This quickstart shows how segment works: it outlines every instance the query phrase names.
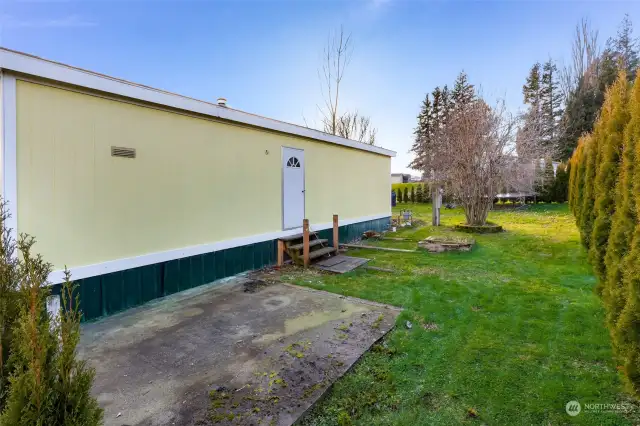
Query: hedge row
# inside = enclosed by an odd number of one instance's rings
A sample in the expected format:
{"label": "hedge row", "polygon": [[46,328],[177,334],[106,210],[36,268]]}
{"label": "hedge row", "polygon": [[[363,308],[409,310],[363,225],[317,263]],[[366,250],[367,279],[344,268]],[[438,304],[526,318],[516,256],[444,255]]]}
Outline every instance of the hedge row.
{"label": "hedge row", "polygon": [[392,185],[392,190],[396,195],[396,203],[427,203],[431,201],[429,185],[425,183],[397,183]]}
{"label": "hedge row", "polygon": [[592,132],[580,138],[578,146],[570,160],[569,203],[580,231],[582,242],[587,249],[598,280],[597,290],[602,298],[606,311],[606,323],[611,335],[615,355],[622,365],[626,384],[633,394],[640,396],[640,225],[640,161],[640,123],[640,77],[630,88],[625,74],[621,73],[615,83],[609,88],[598,120]]}

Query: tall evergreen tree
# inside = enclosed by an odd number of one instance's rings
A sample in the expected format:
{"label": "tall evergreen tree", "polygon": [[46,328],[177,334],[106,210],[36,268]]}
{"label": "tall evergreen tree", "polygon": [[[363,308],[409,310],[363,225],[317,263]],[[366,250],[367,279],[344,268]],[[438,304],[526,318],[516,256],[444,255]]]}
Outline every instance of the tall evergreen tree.
{"label": "tall evergreen tree", "polygon": [[552,201],[559,203],[563,203],[567,201],[568,193],[568,183],[569,175],[568,175],[570,168],[569,163],[561,163],[557,166],[556,170],[552,193]]}
{"label": "tall evergreen tree", "polygon": [[540,104],[540,115],[542,123],[543,137],[549,152],[556,156],[556,145],[558,141],[560,131],[559,130],[561,117],[563,112],[561,106],[562,101],[559,86],[557,67],[550,59],[544,65],[541,79],[540,80],[539,100]]}
{"label": "tall evergreen tree", "polygon": [[539,107],[540,105],[542,84],[541,83],[541,63],[537,63],[532,66],[528,77],[525,84],[523,88],[524,103],[533,106]]}
{"label": "tall evergreen tree", "polygon": [[580,230],[581,240],[586,249],[590,247],[594,216],[595,188],[595,180],[599,140],[598,129],[594,129],[594,133],[590,136],[589,143],[584,146],[583,159],[584,168],[580,191],[581,195],[581,204],[579,208],[580,213],[578,226]]}
{"label": "tall evergreen tree", "polygon": [[476,97],[475,89],[473,85],[468,82],[468,78],[467,74],[462,70],[456,79],[454,87],[451,93],[451,108],[454,108],[471,103]]}
{"label": "tall evergreen tree", "polygon": [[[640,137],[640,80],[636,79],[629,99],[629,122],[624,130],[622,162],[620,169],[620,176],[616,183],[615,194],[615,212],[612,220],[610,237],[606,248],[605,263],[607,273],[602,295],[606,311],[607,324],[610,330],[615,330],[618,319],[625,303],[625,295],[623,283],[623,262],[629,251],[634,228],[637,221],[636,208],[636,197],[633,190],[635,159],[635,153]],[[614,348],[616,339],[614,335]]]}
{"label": "tall evergreen tree", "polygon": [[614,194],[620,163],[624,129],[629,119],[627,106],[628,92],[628,84],[625,71],[621,71],[615,83],[608,89],[598,126],[602,125],[598,132],[599,138],[599,153],[595,181],[595,190],[594,203],[595,213],[589,254],[589,258],[594,268],[595,273],[599,280],[599,290],[601,290],[606,277],[606,267],[604,261],[605,254],[611,227],[611,220],[615,211]]}
{"label": "tall evergreen tree", "polygon": [[408,166],[413,169],[423,171],[425,170],[426,162],[426,156],[428,153],[428,147],[429,137],[432,133],[432,119],[431,115],[432,103],[430,99],[430,95],[427,93],[422,103],[419,115],[417,116],[418,124],[414,131],[414,142],[411,149],[414,155],[414,158]]}
{"label": "tall evergreen tree", "polygon": [[416,201],[415,185],[413,185],[411,186],[410,195],[410,199],[412,203],[415,203]]}
{"label": "tall evergreen tree", "polygon": [[551,159],[547,158],[544,162],[544,169],[542,179],[542,186],[541,201],[548,203],[552,202],[554,198],[555,179],[554,172],[553,163]]}
{"label": "tall evergreen tree", "polygon": [[576,219],[576,224],[579,225],[581,220],[581,210],[583,202],[584,188],[584,178],[586,163],[585,151],[591,142],[591,134],[585,134],[579,140],[577,148],[571,158],[572,167],[571,165],[572,176],[569,186],[569,197],[570,207]]}
{"label": "tall evergreen tree", "polygon": [[431,99],[427,93],[422,104],[420,113],[417,118],[419,123],[414,131],[415,138],[411,150],[414,154],[414,158],[408,167],[421,172],[429,176],[428,164],[430,160],[430,154],[432,151],[432,137],[435,130],[444,125],[450,106],[450,102],[451,94],[446,84],[443,88],[437,87],[431,92]]}
{"label": "tall evergreen tree", "polygon": [[562,133],[559,139],[560,158],[565,159],[570,157],[577,144],[578,139],[582,134],[592,131],[599,111],[603,104],[606,90],[615,80],[620,69],[626,71],[628,80],[632,81],[635,77],[638,65],[638,47],[637,42],[632,35],[633,31],[632,24],[628,16],[625,16],[620,26],[616,37],[609,39],[606,47],[596,62],[588,67],[587,72],[596,74],[595,84],[584,76],[580,76],[580,80],[575,89],[566,100],[565,110],[562,119]]}
{"label": "tall evergreen tree", "polygon": [[607,49],[610,53],[614,61],[619,68],[627,73],[627,77],[630,81],[634,80],[639,63],[637,39],[633,38],[633,25],[627,13],[623,19],[618,28],[617,34],[614,38],[610,38],[607,42]]}

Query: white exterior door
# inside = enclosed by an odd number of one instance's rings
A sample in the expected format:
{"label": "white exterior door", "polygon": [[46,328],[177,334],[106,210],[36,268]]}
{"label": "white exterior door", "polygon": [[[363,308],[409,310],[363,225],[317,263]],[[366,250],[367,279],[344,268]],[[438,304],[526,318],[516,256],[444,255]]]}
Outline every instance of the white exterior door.
{"label": "white exterior door", "polygon": [[305,197],[304,174],[304,150],[284,147],[282,149],[283,185],[283,229],[289,229],[301,227],[305,214]]}

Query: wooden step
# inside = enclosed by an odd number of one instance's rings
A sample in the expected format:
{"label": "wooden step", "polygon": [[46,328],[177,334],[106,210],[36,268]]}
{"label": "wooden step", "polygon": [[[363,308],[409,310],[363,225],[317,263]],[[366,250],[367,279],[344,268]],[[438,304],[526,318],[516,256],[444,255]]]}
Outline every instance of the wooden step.
{"label": "wooden step", "polygon": [[[312,247],[321,244],[328,243],[328,239],[319,239],[311,240],[310,238],[309,247]],[[292,245],[287,247],[288,250],[303,250],[303,245],[305,244],[301,243],[299,244]]]}
{"label": "wooden step", "polygon": [[[299,234],[295,234],[290,236],[280,237],[279,239],[280,241],[289,242],[294,241],[299,239],[303,239],[303,234],[301,233]],[[316,239],[316,235],[315,232],[310,232],[309,235],[310,240],[312,240]]]}
{"label": "wooden step", "polygon": [[333,247],[325,247],[314,251],[309,252],[309,259],[311,260],[328,254],[336,252],[336,249]]}

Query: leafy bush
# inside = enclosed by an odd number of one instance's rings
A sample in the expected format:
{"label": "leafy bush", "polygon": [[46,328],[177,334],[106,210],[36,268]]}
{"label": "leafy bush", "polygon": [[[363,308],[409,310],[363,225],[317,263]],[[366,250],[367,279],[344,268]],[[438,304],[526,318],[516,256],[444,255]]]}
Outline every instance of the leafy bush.
{"label": "leafy bush", "polygon": [[417,186],[413,185],[415,186],[411,186],[410,193],[410,199],[412,203],[415,203],[417,201],[416,198],[415,187]]}
{"label": "leafy bush", "polygon": [[419,185],[415,186],[417,187],[416,192],[416,202],[421,203],[425,202],[424,201],[423,186],[419,184]]}
{"label": "leafy bush", "polygon": [[596,167],[595,179],[593,228],[589,253],[589,257],[599,281],[600,290],[606,277],[606,270],[604,259],[611,226],[611,220],[615,211],[614,190],[618,177],[622,146],[623,132],[629,118],[627,107],[628,89],[626,74],[622,71],[616,81],[608,90],[597,126],[602,126],[598,129],[599,141],[599,154]]}
{"label": "leafy bush", "polygon": [[3,309],[0,315],[1,350],[2,356],[0,391],[0,424],[9,425],[76,426],[101,424],[103,414],[95,399],[89,394],[95,373],[85,362],[76,359],[76,349],[80,336],[80,314],[78,308],[79,300],[68,273],[62,288],[62,308],[57,316],[52,317],[46,310],[46,302],[51,292],[47,280],[52,266],[31,252],[35,241],[32,237],[22,234],[16,243],[11,237],[11,231],[6,227],[8,216],[5,203],[0,203],[0,291],[0,305]]}
{"label": "leafy bush", "polygon": [[592,134],[582,137],[570,161],[569,203],[579,227],[583,243],[589,250],[589,257],[598,278],[598,291],[601,295],[606,311],[606,323],[612,337],[614,354],[622,366],[627,387],[635,396],[640,397],[640,222],[640,161],[640,91],[640,78],[636,78],[633,88],[629,94],[625,75],[621,73],[615,83],[608,89],[603,107]]}
{"label": "leafy bush", "polygon": [[407,187],[404,188],[403,198],[405,202],[405,203],[410,202],[409,193],[409,192]]}

